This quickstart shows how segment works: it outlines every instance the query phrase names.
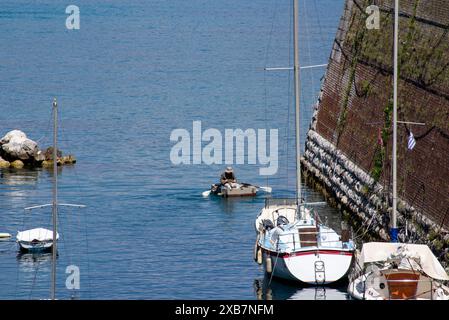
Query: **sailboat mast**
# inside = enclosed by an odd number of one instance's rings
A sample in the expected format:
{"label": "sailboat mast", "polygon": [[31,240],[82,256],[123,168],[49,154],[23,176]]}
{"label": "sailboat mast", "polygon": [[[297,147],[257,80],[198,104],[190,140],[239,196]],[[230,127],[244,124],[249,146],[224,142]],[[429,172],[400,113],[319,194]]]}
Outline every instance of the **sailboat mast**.
{"label": "sailboat mast", "polygon": [[397,242],[397,234],[398,230],[397,225],[397,119],[398,97],[398,55],[399,21],[399,0],[395,0],[394,39],[394,81],[393,114],[393,148],[392,152],[393,172],[393,203],[391,235],[391,242]]}
{"label": "sailboat mast", "polygon": [[296,176],[297,200],[300,205],[301,201],[301,175],[300,152],[300,73],[299,57],[298,38],[298,31],[299,27],[298,18],[298,0],[294,0],[293,6],[294,18],[294,28],[293,32],[294,42],[294,70],[295,104],[295,121],[296,143]]}
{"label": "sailboat mast", "polygon": [[51,290],[51,299],[54,300],[56,292],[56,267],[57,245],[57,119],[57,103],[55,98],[53,102],[54,127],[53,138],[53,194],[52,211],[53,231],[52,264],[52,270],[51,277],[52,275]]}

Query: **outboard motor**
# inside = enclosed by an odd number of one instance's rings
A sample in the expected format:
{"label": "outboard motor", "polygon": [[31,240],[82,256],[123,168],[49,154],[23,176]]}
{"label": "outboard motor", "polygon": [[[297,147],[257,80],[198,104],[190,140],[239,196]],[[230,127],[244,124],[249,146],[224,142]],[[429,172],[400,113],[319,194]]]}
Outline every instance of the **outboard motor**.
{"label": "outboard motor", "polygon": [[217,194],[221,192],[221,185],[219,184],[215,184],[211,185],[211,191],[213,194]]}
{"label": "outboard motor", "polygon": [[271,220],[268,219],[264,219],[263,222],[263,228],[268,231],[274,228],[274,226]]}

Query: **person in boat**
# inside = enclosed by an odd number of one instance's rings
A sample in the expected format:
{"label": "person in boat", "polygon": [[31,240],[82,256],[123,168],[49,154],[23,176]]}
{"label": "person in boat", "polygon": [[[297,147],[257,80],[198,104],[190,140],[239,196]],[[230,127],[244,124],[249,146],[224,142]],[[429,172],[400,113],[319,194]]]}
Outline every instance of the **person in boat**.
{"label": "person in boat", "polygon": [[220,181],[221,185],[229,189],[236,186],[237,181],[232,167],[227,167],[225,171],[221,174]]}

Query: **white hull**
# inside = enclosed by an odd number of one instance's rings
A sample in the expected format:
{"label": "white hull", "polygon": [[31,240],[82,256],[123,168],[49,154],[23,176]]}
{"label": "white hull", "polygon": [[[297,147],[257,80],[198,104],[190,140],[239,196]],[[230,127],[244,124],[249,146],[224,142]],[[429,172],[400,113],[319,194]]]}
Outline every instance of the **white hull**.
{"label": "white hull", "polygon": [[264,263],[266,271],[276,277],[288,280],[298,281],[309,285],[324,285],[334,283],[345,277],[352,265],[355,250],[354,243],[349,239],[344,240],[332,229],[321,224],[317,224],[309,209],[303,208],[298,218],[297,212],[298,206],[282,199],[270,200],[256,219],[257,236],[254,259],[260,264]]}
{"label": "white hull", "polygon": [[[53,246],[53,232],[50,230],[42,228],[36,228],[16,233],[17,243],[19,244],[20,250],[25,251],[33,252],[46,251],[51,250]],[[59,233],[56,234],[56,239],[59,239]]]}
{"label": "white hull", "polygon": [[19,246],[22,251],[34,252],[47,251],[52,249],[53,243],[52,241],[44,242],[40,242],[34,243],[23,241],[18,241]]}
{"label": "white hull", "polygon": [[334,283],[344,278],[347,274],[352,264],[353,258],[352,252],[347,250],[337,250],[327,249],[309,248],[289,254],[279,254],[267,250],[263,250],[263,263],[267,271],[267,258],[271,257],[271,269],[274,276],[288,280],[297,281],[312,285],[322,285]]}

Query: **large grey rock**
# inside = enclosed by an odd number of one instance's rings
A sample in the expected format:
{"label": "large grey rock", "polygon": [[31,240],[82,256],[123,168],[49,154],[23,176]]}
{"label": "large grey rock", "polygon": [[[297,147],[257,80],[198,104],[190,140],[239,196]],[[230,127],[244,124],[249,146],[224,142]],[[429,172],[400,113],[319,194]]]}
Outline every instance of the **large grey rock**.
{"label": "large grey rock", "polygon": [[36,142],[30,139],[28,139],[25,133],[19,130],[12,130],[5,135],[0,141],[0,155],[8,161],[21,160],[25,162],[40,161],[36,159],[39,158],[39,150],[38,146]]}

